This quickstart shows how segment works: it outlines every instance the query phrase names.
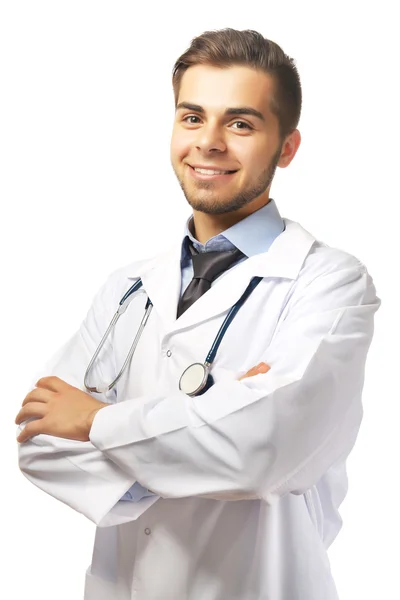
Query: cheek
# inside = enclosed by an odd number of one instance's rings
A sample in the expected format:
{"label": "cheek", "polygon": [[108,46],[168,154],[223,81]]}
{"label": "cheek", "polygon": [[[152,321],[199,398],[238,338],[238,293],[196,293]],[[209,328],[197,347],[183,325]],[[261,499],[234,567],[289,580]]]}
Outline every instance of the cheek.
{"label": "cheek", "polygon": [[249,148],[245,155],[243,155],[243,160],[247,170],[252,173],[256,173],[263,170],[267,167],[271,160],[270,155],[270,149],[263,146],[255,147]]}
{"label": "cheek", "polygon": [[178,162],[184,158],[189,154],[191,145],[190,144],[190,140],[185,136],[180,135],[176,134],[173,134],[171,140],[170,148],[171,150],[171,157],[174,162]]}
{"label": "cheek", "polygon": [[180,144],[175,143],[171,148],[171,154],[172,160],[176,165],[179,163],[189,154],[188,149],[186,145]]}

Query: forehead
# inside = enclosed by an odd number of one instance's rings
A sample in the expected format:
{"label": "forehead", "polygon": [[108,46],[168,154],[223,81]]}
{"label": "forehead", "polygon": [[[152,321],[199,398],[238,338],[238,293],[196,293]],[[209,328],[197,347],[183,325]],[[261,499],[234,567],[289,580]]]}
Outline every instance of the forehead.
{"label": "forehead", "polygon": [[273,93],[274,83],[269,75],[261,71],[244,66],[234,66],[227,68],[222,68],[206,65],[197,65],[187,69],[182,78],[179,92],[178,103],[187,102],[200,105],[206,111],[222,111],[228,107],[249,106],[261,112],[267,117],[272,118],[272,114],[269,107],[269,103]]}

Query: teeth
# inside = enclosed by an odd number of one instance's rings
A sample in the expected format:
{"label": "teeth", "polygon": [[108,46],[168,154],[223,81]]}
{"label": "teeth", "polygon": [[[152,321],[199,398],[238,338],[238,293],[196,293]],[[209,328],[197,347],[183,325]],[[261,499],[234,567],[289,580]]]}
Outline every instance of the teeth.
{"label": "teeth", "polygon": [[195,171],[200,173],[208,175],[215,174],[227,174],[231,172],[229,171],[221,171],[205,169],[198,168],[194,168]]}

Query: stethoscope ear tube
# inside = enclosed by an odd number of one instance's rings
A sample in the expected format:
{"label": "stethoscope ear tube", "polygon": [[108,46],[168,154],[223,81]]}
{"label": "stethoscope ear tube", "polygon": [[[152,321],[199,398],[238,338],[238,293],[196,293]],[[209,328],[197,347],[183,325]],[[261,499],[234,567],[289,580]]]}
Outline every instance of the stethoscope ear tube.
{"label": "stethoscope ear tube", "polygon": [[97,358],[110,332],[115,326],[119,318],[125,311],[128,305],[133,298],[133,295],[136,291],[145,293],[144,290],[139,289],[142,285],[142,281],[138,280],[126,293],[119,303],[119,307],[112,320],[87,368],[84,378],[84,386],[88,392],[99,393],[104,393],[111,390],[120,379],[132,357],[149,316],[153,306],[149,298],[148,298],[144,315],[137,333],[124,363],[116,378],[109,384],[100,385],[95,387],[88,386],[88,376],[93,364]]}
{"label": "stethoscope ear tube", "polygon": [[110,332],[115,325],[119,318],[120,314],[119,309],[118,309],[114,316],[101,341],[86,370],[84,378],[84,385],[87,391],[96,393],[100,393],[105,392],[112,388],[109,386],[89,387],[88,383],[88,376],[93,364],[97,358]]}

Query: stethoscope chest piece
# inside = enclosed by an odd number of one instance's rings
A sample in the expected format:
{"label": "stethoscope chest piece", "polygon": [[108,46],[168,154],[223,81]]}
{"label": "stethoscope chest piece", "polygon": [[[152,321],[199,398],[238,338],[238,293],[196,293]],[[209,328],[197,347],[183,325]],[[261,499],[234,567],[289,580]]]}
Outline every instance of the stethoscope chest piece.
{"label": "stethoscope chest piece", "polygon": [[[229,311],[221,326],[206,358],[204,363],[194,363],[185,369],[179,381],[179,389],[186,394],[190,396],[198,396],[205,393],[215,383],[210,371],[220,344],[227,330],[238,311],[252,292],[262,279],[261,277],[253,277],[241,297]],[[141,335],[146,324],[153,306],[149,296],[145,308],[145,313],[126,359],[119,373],[111,383],[92,387],[88,385],[89,378],[89,374],[108,336],[113,329],[121,314],[125,312],[128,304],[132,299],[135,292],[147,293],[143,290],[141,278],[129,288],[120,301],[118,308],[109,326],[99,344],[87,368],[84,378],[84,384],[86,389],[90,392],[99,393],[109,391],[115,386],[130,363]]]}
{"label": "stethoscope chest piece", "polygon": [[194,363],[185,370],[181,376],[179,383],[179,389],[187,395],[192,396],[200,395],[209,389],[213,384],[213,379],[209,371],[209,367],[207,364],[199,363]]}

